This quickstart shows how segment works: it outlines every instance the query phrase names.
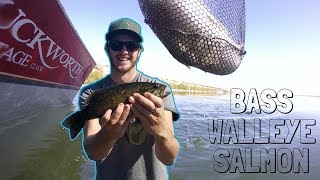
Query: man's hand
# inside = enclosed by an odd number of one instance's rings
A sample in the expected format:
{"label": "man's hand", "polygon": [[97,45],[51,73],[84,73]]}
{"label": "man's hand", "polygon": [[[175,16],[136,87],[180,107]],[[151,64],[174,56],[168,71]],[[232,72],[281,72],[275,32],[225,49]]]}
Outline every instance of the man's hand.
{"label": "man's hand", "polygon": [[105,114],[99,119],[92,119],[88,121],[84,127],[84,146],[87,153],[90,159],[95,160],[99,160],[105,158],[111,151],[115,143],[119,138],[123,136],[125,132],[128,125],[134,116],[132,113],[130,115],[130,105],[125,105],[121,102],[114,111],[110,110],[107,110]]}
{"label": "man's hand", "polygon": [[133,96],[129,97],[129,102],[132,103],[131,111],[135,114],[135,116],[141,120],[142,125],[146,128],[148,132],[156,138],[167,138],[173,135],[173,129],[171,129],[168,125],[168,121],[166,121],[165,111],[164,109],[163,100],[160,98],[150,93],[146,92],[143,96],[137,93],[133,94]]}
{"label": "man's hand", "polygon": [[105,136],[108,136],[108,139],[115,142],[118,139],[123,136],[126,130],[128,125],[133,118],[133,114],[131,113],[130,115],[130,105],[126,104],[120,103],[113,113],[111,109],[107,110],[105,114],[99,120],[101,123],[102,129],[100,130],[105,132],[103,132]]}
{"label": "man's hand", "polygon": [[142,124],[147,130],[150,134],[154,136],[155,142],[155,153],[157,157],[163,164],[168,165],[172,165],[176,159],[179,149],[179,144],[177,140],[174,136],[174,130],[173,125],[172,112],[164,110],[164,104],[162,99],[152,94],[147,92],[148,93],[144,93],[144,96],[136,93],[129,97],[129,101],[132,105],[131,110],[134,113],[136,117],[140,119]]}

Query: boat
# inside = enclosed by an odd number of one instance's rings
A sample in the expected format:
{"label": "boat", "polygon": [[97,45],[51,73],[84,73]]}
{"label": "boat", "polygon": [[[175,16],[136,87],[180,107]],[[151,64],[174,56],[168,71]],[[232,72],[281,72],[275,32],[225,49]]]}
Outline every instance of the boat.
{"label": "boat", "polygon": [[96,64],[94,60],[86,48],[69,19],[62,6],[58,0],[35,1],[29,0],[0,0],[0,89],[1,95],[0,112],[0,123],[30,115],[43,109],[70,104],[78,91]]}

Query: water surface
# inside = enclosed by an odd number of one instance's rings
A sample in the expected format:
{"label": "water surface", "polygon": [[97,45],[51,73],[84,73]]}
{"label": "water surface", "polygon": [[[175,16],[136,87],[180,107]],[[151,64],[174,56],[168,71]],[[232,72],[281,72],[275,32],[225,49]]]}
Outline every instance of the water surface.
{"label": "water surface", "polygon": [[[175,98],[177,106],[181,114],[181,118],[175,123],[175,133],[181,144],[181,149],[176,164],[168,169],[171,179],[264,179],[318,179],[320,165],[320,161],[318,140],[320,136],[320,129],[318,124],[312,127],[312,137],[318,141],[314,144],[301,144],[297,138],[293,139],[292,143],[288,144],[211,144],[209,139],[208,124],[208,119],[237,119],[242,118],[250,120],[258,118],[266,121],[270,119],[312,119],[319,120],[320,97],[298,97],[294,99],[294,110],[288,114],[275,113],[271,114],[241,114],[239,115],[230,113],[230,104],[228,97],[202,96],[189,95],[185,96],[181,96],[176,95]],[[44,110],[24,118],[16,119],[0,124],[1,167],[0,179],[94,179],[94,164],[86,158],[82,150],[81,136],[71,143],[66,130],[62,129],[60,122],[65,116],[76,109],[74,106],[65,106]],[[216,163],[213,158],[213,154],[219,148],[231,149],[238,148],[242,149],[249,148],[254,150],[258,150],[262,148],[273,148],[278,149],[285,148],[289,149],[298,148],[309,148],[309,173],[295,173],[291,172],[287,173],[232,173],[228,172],[224,173],[218,173],[212,167]],[[254,155],[253,159],[260,158],[258,155]]]}

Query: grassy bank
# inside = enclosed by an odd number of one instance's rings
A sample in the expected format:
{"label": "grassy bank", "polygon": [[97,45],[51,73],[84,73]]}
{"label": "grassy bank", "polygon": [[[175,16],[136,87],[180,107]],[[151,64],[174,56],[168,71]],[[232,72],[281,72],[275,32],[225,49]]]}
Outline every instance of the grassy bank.
{"label": "grassy bank", "polygon": [[164,81],[168,83],[172,89],[172,90],[178,94],[199,94],[222,95],[227,94],[227,90],[215,87],[204,85],[193,83],[186,82],[182,81],[178,81],[174,80],[164,79]]}

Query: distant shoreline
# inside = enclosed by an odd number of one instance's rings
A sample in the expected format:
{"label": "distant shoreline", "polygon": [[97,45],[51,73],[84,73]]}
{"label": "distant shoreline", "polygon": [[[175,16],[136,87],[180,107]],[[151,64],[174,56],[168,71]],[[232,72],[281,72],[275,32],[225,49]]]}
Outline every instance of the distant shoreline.
{"label": "distant shoreline", "polygon": [[[187,94],[185,93],[207,94],[218,95],[218,96],[227,94],[228,92],[227,90],[220,88],[205,85],[188,82],[181,81],[177,80],[165,79],[159,78],[169,84],[173,92]],[[88,84],[100,79],[105,76],[108,72],[109,66],[97,65],[90,74],[88,78],[86,80],[84,84]]]}
{"label": "distant shoreline", "polygon": [[219,92],[212,90],[211,91],[207,90],[193,90],[177,89],[172,89],[172,91],[174,94],[175,95],[198,95],[202,96],[200,95],[209,96],[223,96],[227,93],[221,92],[219,90]]}
{"label": "distant shoreline", "polygon": [[192,90],[178,89],[172,89],[172,91],[177,92],[216,92],[213,90]]}

